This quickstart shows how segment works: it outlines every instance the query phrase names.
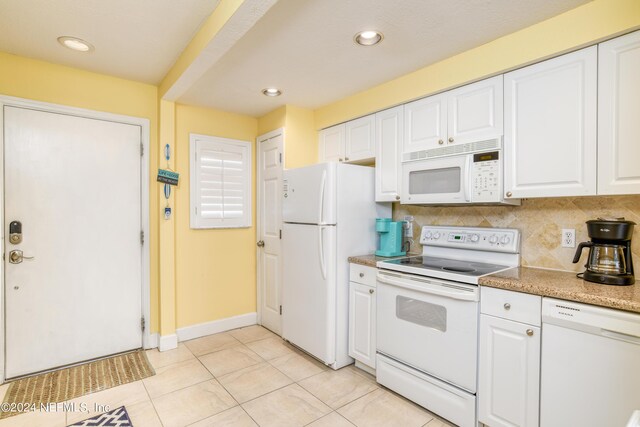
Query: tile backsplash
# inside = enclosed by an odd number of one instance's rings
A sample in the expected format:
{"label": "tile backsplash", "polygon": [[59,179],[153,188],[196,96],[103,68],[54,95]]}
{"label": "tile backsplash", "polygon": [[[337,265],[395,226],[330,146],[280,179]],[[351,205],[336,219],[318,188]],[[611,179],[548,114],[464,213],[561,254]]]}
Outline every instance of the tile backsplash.
{"label": "tile backsplash", "polygon": [[393,204],[393,216],[395,220],[403,220],[405,215],[414,215],[414,241],[411,251],[420,251],[419,239],[420,229],[423,225],[452,225],[481,227],[518,228],[522,234],[521,253],[521,264],[524,266],[548,268],[579,272],[584,270],[587,254],[586,249],[579,263],[573,265],[572,261],[576,248],[561,248],[561,229],[566,228],[575,228],[577,243],[588,240],[585,221],[602,217],[623,217],[636,223],[632,244],[633,260],[637,275],[640,268],[640,194],[629,196],[606,196],[530,199],[524,199],[521,206],[493,206],[429,207]]}

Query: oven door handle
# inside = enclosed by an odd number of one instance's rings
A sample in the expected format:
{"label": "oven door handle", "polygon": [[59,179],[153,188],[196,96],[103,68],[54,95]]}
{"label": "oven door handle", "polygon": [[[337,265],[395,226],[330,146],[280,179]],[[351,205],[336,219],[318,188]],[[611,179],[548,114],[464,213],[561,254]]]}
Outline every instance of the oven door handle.
{"label": "oven door handle", "polygon": [[377,280],[381,283],[386,284],[423,293],[441,296],[464,301],[478,301],[477,292],[461,288],[456,289],[452,286],[443,285],[425,280],[420,280],[420,285],[415,285],[411,283],[412,279],[405,278],[398,280],[382,274],[377,274]]}

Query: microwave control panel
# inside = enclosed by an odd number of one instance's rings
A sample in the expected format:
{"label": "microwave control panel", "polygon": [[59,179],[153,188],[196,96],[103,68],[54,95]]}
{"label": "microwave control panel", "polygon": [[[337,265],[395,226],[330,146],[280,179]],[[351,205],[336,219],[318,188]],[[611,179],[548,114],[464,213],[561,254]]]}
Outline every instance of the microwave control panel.
{"label": "microwave control panel", "polygon": [[502,192],[501,183],[501,163],[499,151],[488,152],[473,154],[473,158],[471,172],[471,200],[474,202],[491,202],[500,201]]}

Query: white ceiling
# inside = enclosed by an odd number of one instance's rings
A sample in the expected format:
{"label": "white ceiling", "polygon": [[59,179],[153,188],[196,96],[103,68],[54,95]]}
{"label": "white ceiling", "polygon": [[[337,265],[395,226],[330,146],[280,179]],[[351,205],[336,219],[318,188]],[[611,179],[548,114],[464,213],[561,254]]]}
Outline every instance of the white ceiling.
{"label": "white ceiling", "polygon": [[[281,0],[271,6],[277,0],[246,0],[247,9],[230,27],[222,41],[219,54],[209,70],[186,79],[196,83],[183,84],[176,95],[179,102],[246,114],[258,117],[284,104],[317,108],[549,18],[585,3],[590,0]],[[204,21],[221,0],[0,0],[0,51],[11,53],[153,84],[159,83]],[[95,52],[84,54],[62,48],[55,39],[62,35],[75,36],[91,42],[95,47]],[[385,40],[378,46],[362,47],[352,43],[353,34],[364,29],[376,29],[384,32]],[[274,85],[283,91],[283,96],[267,99],[260,90]]]}
{"label": "white ceiling", "polygon": [[[279,0],[255,26],[250,30],[178,100],[183,103],[205,106],[256,116],[260,116],[284,104],[316,108],[397,77],[536,23],[588,2],[583,0],[349,0]],[[352,42],[355,33],[365,29],[376,29],[384,32],[385,40],[375,47],[360,47]],[[265,98],[259,91],[269,85],[282,89],[283,95],[277,98]]]}
{"label": "white ceiling", "polygon": [[[212,13],[220,0],[0,0],[0,51],[153,84],[159,83],[187,45],[202,23]],[[58,44],[57,37],[65,35],[78,37],[95,45],[95,52],[84,54],[67,49]]]}

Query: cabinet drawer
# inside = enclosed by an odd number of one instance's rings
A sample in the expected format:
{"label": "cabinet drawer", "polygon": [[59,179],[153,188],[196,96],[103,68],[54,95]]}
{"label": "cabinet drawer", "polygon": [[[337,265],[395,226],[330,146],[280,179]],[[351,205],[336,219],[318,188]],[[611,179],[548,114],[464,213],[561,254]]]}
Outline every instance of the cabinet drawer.
{"label": "cabinet drawer", "polygon": [[365,266],[360,264],[350,263],[350,281],[374,287],[376,286],[376,282],[377,268]]}
{"label": "cabinet drawer", "polygon": [[541,326],[541,303],[542,299],[540,296],[486,287],[481,287],[481,299],[480,303],[481,309],[481,313],[519,322],[525,323],[537,326]]}

